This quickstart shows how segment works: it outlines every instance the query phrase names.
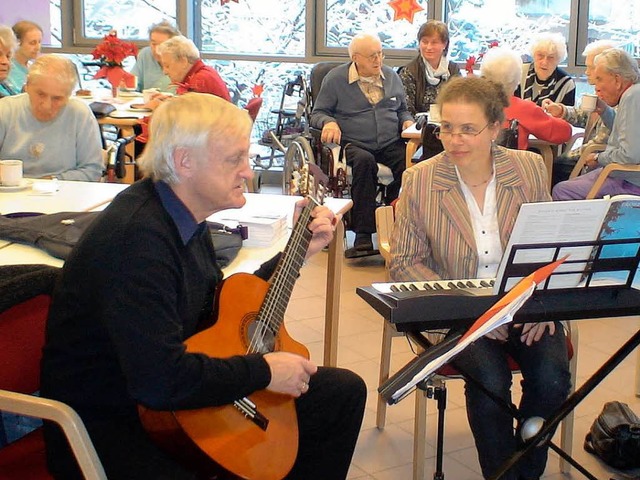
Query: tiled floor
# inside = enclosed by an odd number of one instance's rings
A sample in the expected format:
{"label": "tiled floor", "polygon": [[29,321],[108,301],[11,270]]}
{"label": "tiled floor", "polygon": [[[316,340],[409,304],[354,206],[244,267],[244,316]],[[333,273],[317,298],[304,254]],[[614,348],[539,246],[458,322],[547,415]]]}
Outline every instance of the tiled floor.
{"label": "tiled floor", "polygon": [[[386,427],[381,431],[375,427],[375,413],[383,319],[354,292],[357,287],[385,280],[384,265],[380,255],[357,260],[345,260],[342,278],[338,362],[340,366],[352,369],[365,379],[369,392],[364,422],[348,479],[403,480],[412,478],[413,395],[388,408]],[[627,403],[640,415],[640,399],[634,395],[636,351],[577,407],[573,453],[598,479],[621,478],[640,478],[640,471],[629,477],[609,469],[583,450],[582,446],[585,434],[606,401],[619,400]],[[324,295],[327,254],[321,253],[312,259],[304,269],[295,289],[287,314],[286,324],[290,335],[308,346],[312,357],[318,363],[322,362]],[[463,394],[463,381],[451,379],[448,383],[448,407],[446,413],[446,426],[444,471],[447,479],[481,479],[475,448],[466,419]],[[640,327],[640,317],[622,319],[588,320],[579,321],[580,337],[578,355],[578,386],[587,378]],[[435,426],[435,402],[428,401],[428,442],[430,446],[428,454],[426,479],[433,478]],[[413,356],[403,337],[394,338],[392,369],[398,369]],[[559,472],[557,455],[551,453],[544,479],[585,478],[574,470],[572,475],[565,476]]]}

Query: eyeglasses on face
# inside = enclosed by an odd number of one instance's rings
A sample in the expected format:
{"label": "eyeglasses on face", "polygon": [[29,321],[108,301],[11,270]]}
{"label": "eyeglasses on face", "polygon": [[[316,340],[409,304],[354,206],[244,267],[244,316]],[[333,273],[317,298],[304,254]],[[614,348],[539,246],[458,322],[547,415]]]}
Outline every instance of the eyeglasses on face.
{"label": "eyeglasses on face", "polygon": [[376,60],[378,58],[382,59],[381,60],[385,58],[385,54],[381,51],[379,51],[373,53],[369,55],[364,55],[360,53],[356,53],[359,55],[372,62]]}
{"label": "eyeglasses on face", "polygon": [[459,135],[463,139],[470,140],[481,134],[490,124],[492,122],[488,122],[483,128],[479,130],[474,127],[470,125],[466,125],[462,126],[458,132],[454,132],[454,131],[450,126],[446,125],[440,126],[436,128],[434,132],[436,137],[441,140],[447,140],[451,138],[455,135]]}

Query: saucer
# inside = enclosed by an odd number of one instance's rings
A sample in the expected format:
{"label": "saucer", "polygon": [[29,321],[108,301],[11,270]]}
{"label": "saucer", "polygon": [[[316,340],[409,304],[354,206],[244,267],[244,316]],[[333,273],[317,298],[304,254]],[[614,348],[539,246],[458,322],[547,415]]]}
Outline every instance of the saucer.
{"label": "saucer", "polygon": [[12,192],[21,191],[31,187],[32,185],[32,180],[26,179],[22,179],[21,183],[19,185],[11,186],[7,186],[0,184],[0,193],[5,192]]}
{"label": "saucer", "polygon": [[130,110],[138,112],[150,112],[151,110],[150,108],[146,107],[144,103],[132,103],[129,107]]}

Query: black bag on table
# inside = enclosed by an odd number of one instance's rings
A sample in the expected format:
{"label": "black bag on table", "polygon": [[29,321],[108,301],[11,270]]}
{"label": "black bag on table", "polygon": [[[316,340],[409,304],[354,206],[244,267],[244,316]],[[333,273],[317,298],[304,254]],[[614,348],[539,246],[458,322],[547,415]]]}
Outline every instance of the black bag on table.
{"label": "black bag on table", "polygon": [[625,403],[614,401],[605,403],[602,411],[593,423],[590,430],[585,439],[584,448],[588,452],[596,455],[609,465],[619,469],[640,468],[640,419]]}
{"label": "black bag on table", "polygon": [[[25,212],[0,216],[0,238],[10,241],[29,244],[41,249],[55,257],[65,260],[86,229],[101,212],[63,212],[52,214],[29,213]],[[208,222],[209,229],[214,247],[217,262],[221,269],[226,267],[237,255],[246,236],[246,230],[241,227],[231,229],[219,223]]]}

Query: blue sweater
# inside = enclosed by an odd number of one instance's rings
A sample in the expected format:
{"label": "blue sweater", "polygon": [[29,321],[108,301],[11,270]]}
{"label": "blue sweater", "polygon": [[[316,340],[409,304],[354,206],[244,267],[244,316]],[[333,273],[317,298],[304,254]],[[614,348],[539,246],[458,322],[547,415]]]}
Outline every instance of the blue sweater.
{"label": "blue sweater", "polygon": [[390,67],[382,66],[384,97],[377,105],[372,105],[361,91],[358,82],[348,83],[350,62],[333,69],[326,75],[315,103],[311,118],[311,126],[321,128],[328,122],[337,122],[342,132],[342,140],[371,151],[377,151],[399,140],[403,122],[414,120],[407,108],[405,95],[402,82],[397,74]]}

